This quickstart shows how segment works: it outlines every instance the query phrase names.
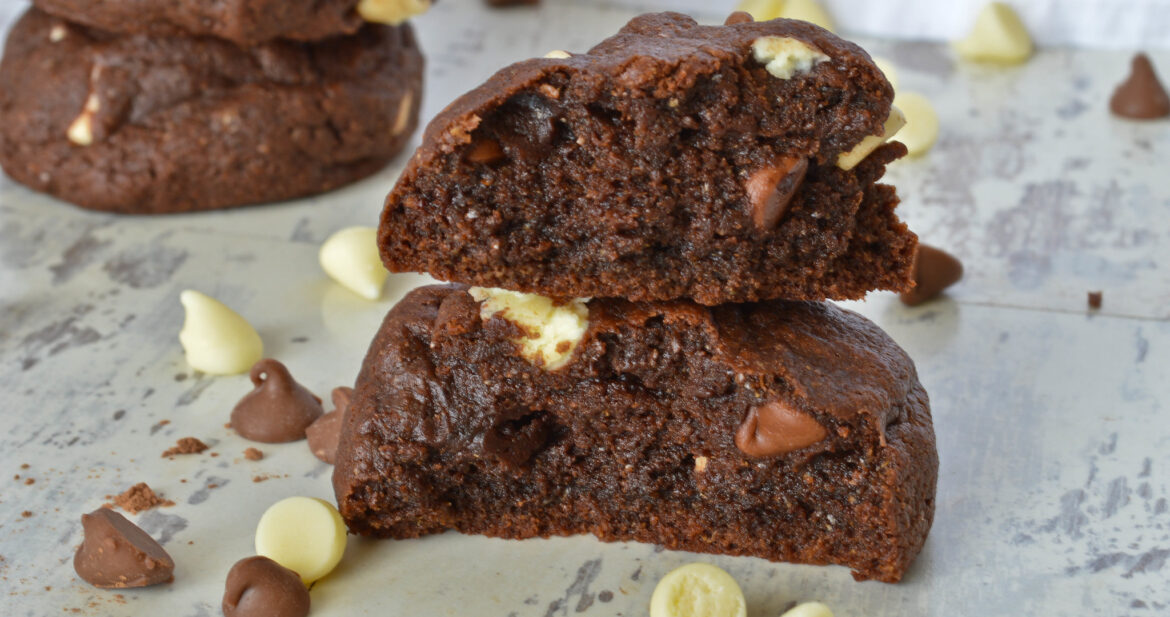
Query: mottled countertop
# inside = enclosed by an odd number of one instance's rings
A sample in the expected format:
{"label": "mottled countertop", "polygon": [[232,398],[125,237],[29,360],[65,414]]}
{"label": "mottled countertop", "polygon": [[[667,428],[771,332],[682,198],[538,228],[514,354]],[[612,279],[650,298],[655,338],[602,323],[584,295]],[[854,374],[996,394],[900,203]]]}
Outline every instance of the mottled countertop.
{"label": "mottled countertop", "polygon": [[[999,69],[962,65],[941,45],[865,41],[870,50],[897,63],[903,89],[924,92],[937,104],[944,130],[936,148],[923,159],[900,161],[888,174],[903,196],[902,215],[926,241],[949,249],[965,261],[968,276],[943,299],[909,310],[885,292],[849,305],[873,319],[910,352],[932,399],[941,465],[935,524],[924,550],[902,584],[855,583],[846,569],[774,564],[751,558],[702,557],[731,571],[746,591],[750,617],[773,617],[795,600],[820,599],[843,617],[943,615],[1166,615],[1170,605],[1170,221],[1170,121],[1141,124],[1114,119],[1106,112],[1109,93],[1128,68],[1127,53],[1047,50],[1021,68]],[[188,287],[212,294],[248,317],[264,338],[267,354],[282,359],[302,382],[321,395],[352,380],[381,315],[423,277],[395,276],[383,301],[367,302],[332,283],[316,266],[319,242],[341,226],[374,224],[384,195],[401,168],[402,160],[370,179],[331,194],[284,204],[218,213],[157,218],[119,217],[82,211],[0,178],[0,389],[5,430],[0,441],[0,615],[170,615],[189,617],[218,614],[225,573],[236,560],[251,554],[254,525],[268,504],[291,494],[330,497],[329,468],[311,456],[304,442],[263,447],[263,461],[244,460],[245,441],[224,426],[232,406],[251,387],[246,376],[208,378],[189,369],[176,339],[183,317],[177,294]],[[312,589],[313,615],[643,616],[657,578],[697,556],[635,544],[603,544],[590,537],[516,542],[448,534],[414,541],[370,541],[352,538],[340,568]],[[466,0],[440,3],[416,24],[429,59],[424,117],[433,116],[449,100],[505,63],[555,49],[583,50],[618,28],[633,13],[599,3],[551,1],[542,8],[490,12]],[[94,589],[74,576],[70,559],[80,539],[79,515],[141,480],[176,504],[130,517],[162,542],[177,562],[174,584],[116,593]],[[205,454],[162,459],[160,453],[187,435],[213,445]],[[1088,290],[1104,291],[1104,308],[1092,314],[1085,307]],[[10,23],[22,6],[5,1],[0,23]],[[1157,52],[1153,60],[1170,76],[1170,53]]]}

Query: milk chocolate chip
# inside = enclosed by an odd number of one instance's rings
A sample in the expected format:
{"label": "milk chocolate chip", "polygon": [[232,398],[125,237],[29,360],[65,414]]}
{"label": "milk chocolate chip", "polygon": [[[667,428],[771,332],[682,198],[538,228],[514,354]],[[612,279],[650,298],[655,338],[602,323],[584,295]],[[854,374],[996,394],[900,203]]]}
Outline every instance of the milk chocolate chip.
{"label": "milk chocolate chip", "polygon": [[332,399],[335,409],[316,420],[307,428],[306,433],[309,447],[314,455],[323,462],[334,464],[338,445],[341,428],[353,394],[353,388],[345,387],[337,387],[332,392]]}
{"label": "milk chocolate chip", "polygon": [[772,230],[782,217],[804,177],[807,171],[808,163],[807,159],[795,157],[781,157],[773,165],[760,168],[749,177],[746,186],[750,204],[753,223],[760,230]]}
{"label": "milk chocolate chip", "polygon": [[148,586],[173,581],[174,562],[167,552],[152,538],[141,529],[113,510],[106,508],[100,508],[81,517],[84,535],[83,542],[75,554],[74,569],[80,577],[94,586],[106,588],[124,588]]}
{"label": "milk chocolate chip", "polygon": [[1132,60],[1131,74],[1115,91],[1110,101],[1110,109],[1115,115],[1132,119],[1155,119],[1170,115],[1170,97],[1161,83],[1148,56],[1140,52]]}
{"label": "milk chocolate chip", "polygon": [[725,20],[725,25],[733,25],[741,23],[750,23],[754,21],[753,16],[748,12],[740,10],[731,13]]}
{"label": "milk chocolate chip", "polygon": [[767,457],[788,453],[818,443],[828,435],[825,428],[811,416],[780,401],[773,401],[751,409],[737,431],[735,438],[736,446],[747,455],[754,457]]}
{"label": "milk chocolate chip", "polygon": [[250,376],[255,388],[238,402],[231,414],[231,426],[242,436],[250,440],[268,443],[279,443],[295,441],[305,438],[307,428],[323,414],[322,401],[294,380],[284,365],[273,359],[263,359],[252,366]]}
{"label": "milk chocolate chip", "polygon": [[908,306],[916,306],[933,298],[947,288],[961,279],[963,272],[963,266],[957,258],[939,249],[919,242],[914,275],[915,287],[911,290],[900,295],[901,301]]}
{"label": "milk chocolate chip", "polygon": [[311,596],[297,573],[266,557],[254,556],[238,561],[228,573],[222,604],[224,617],[303,617],[309,614]]}

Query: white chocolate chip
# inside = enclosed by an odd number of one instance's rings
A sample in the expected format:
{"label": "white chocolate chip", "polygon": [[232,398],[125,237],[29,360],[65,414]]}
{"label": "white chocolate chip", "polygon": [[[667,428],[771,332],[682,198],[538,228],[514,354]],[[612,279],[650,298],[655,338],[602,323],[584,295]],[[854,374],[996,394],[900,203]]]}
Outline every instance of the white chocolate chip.
{"label": "white chocolate chip", "polygon": [[557,306],[551,299],[544,296],[491,288],[472,287],[468,291],[475,300],[482,303],[480,308],[481,318],[486,320],[497,314],[527,330],[528,335],[515,340],[520,346],[521,355],[531,362],[548,370],[554,370],[566,365],[588,328],[588,309],[585,299],[577,299]]}
{"label": "white chocolate chip", "polygon": [[321,499],[297,496],[283,499],[269,507],[262,516],[256,529],[255,548],[257,554],[267,557],[298,574],[306,586],[323,577],[333,570],[343,556],[346,544],[346,528],[342,518],[334,506]]}
{"label": "white chocolate chip", "polygon": [[398,135],[402,133],[408,124],[413,108],[413,97],[410,92],[406,92],[400,103],[392,130],[392,135]]}
{"label": "white chocolate chip", "polygon": [[650,603],[650,617],[746,617],[746,604],[744,596],[738,584],[727,572],[713,565],[702,563],[691,563],[675,569],[661,579],[655,588]]}
{"label": "white chocolate chip", "polygon": [[783,613],[782,617],[835,617],[827,605],[819,602],[804,602]]}
{"label": "white chocolate chip", "polygon": [[333,279],[343,286],[366,299],[375,300],[379,298],[388,273],[381,260],[377,244],[377,229],[370,227],[350,227],[339,231],[330,236],[323,244],[319,252],[319,262],[324,271]]}
{"label": "white chocolate chip", "polygon": [[708,465],[709,461],[708,457],[704,456],[699,456],[694,458],[694,471],[701,473],[705,471]]}
{"label": "white chocolate chip", "polygon": [[1018,15],[1010,6],[1001,2],[991,2],[981,10],[969,35],[953,44],[955,51],[964,59],[977,62],[990,62],[1004,64],[1017,64],[1025,61],[1033,54],[1033,43],[1029,34]]}
{"label": "white chocolate chip", "polygon": [[55,24],[50,28],[49,40],[54,43],[62,41],[66,38],[68,31],[66,27],[62,24]]}
{"label": "white chocolate chip", "polygon": [[833,21],[823,7],[815,0],[784,0],[779,16],[783,18],[800,20],[815,24],[831,32],[835,32]]}
{"label": "white chocolate chip", "polygon": [[70,125],[67,130],[67,137],[72,143],[82,146],[91,146],[94,140],[93,129],[93,117],[100,109],[100,100],[96,94],[91,93],[87,98],[82,112]]}
{"label": "white chocolate chip", "polygon": [[568,52],[561,50],[552,50],[545,54],[543,58],[558,59],[564,59],[572,57]]}
{"label": "white chocolate chip", "polygon": [[357,7],[358,14],[367,21],[392,25],[399,25],[410,18],[423,13],[429,9],[431,4],[430,0],[360,0]]}
{"label": "white chocolate chip", "polygon": [[263,343],[255,329],[241,316],[214,298],[193,290],[185,290],[179,296],[186,313],[184,324],[179,334],[180,343],[184,349],[188,363],[195,369],[209,374],[226,375],[244,373],[263,357]]}
{"label": "white chocolate chip", "polygon": [[749,13],[755,21],[766,21],[780,17],[784,2],[781,0],[742,0],[736,8],[737,11],[741,11]]}
{"label": "white chocolate chip", "polygon": [[896,134],[893,138],[906,145],[910,156],[919,156],[929,151],[937,139],[939,132],[939,122],[937,114],[929,100],[923,95],[913,92],[904,92],[897,95],[894,101],[895,106],[903,111],[906,119],[906,124]]}
{"label": "white chocolate chip", "polygon": [[905,116],[901,110],[896,107],[891,107],[890,114],[884,124],[882,135],[871,135],[866,137],[851,150],[838,156],[837,164],[839,168],[847,171],[852,169],[876,149],[888,141],[906,124]]}
{"label": "white chocolate chip", "polygon": [[898,73],[893,63],[886,58],[874,56],[872,59],[877,68],[882,72],[895,91],[899,85]]}
{"label": "white chocolate chip", "polygon": [[772,75],[780,79],[789,79],[798,73],[810,71],[816,64],[831,59],[826,54],[802,41],[788,37],[767,36],[756,39],[752,44],[752,50],[755,60],[766,65],[766,70]]}

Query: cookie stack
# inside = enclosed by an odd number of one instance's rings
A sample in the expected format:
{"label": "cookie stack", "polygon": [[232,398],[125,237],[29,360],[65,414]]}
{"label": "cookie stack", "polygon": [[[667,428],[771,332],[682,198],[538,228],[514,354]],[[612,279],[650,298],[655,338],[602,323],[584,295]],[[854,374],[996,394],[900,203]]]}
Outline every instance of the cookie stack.
{"label": "cookie stack", "polygon": [[917,238],[895,217],[896,191],[876,181],[905,148],[886,141],[899,125],[891,87],[864,51],[809,23],[783,20],[756,23],[737,13],[723,26],[700,26],[684,15],[667,13],[641,16],[584,55],[561,52],[509,66],[450,105],[429,125],[421,147],[387,199],[379,236],[383,260],[392,271],[421,271],[459,283],[416,289],[390,311],[367,354],[342,434],[334,480],[339,507],[352,532],[400,539],[451,530],[509,538],[591,533],[604,540],[634,540],[677,549],[851,567],[857,578],[897,582],[923,545],[932,520],[937,461],[928,401],[911,360],[884,332],[864,318],[825,301],[861,297],[871,289],[908,289]]}
{"label": "cookie stack", "polygon": [[10,32],[0,67],[0,166],[16,181],[86,208],[127,213],[165,213],[213,209],[292,198],[329,190],[376,172],[404,147],[416,126],[422,83],[423,59],[407,18],[428,8],[429,0],[179,0],[167,3],[154,0],[37,0]]}

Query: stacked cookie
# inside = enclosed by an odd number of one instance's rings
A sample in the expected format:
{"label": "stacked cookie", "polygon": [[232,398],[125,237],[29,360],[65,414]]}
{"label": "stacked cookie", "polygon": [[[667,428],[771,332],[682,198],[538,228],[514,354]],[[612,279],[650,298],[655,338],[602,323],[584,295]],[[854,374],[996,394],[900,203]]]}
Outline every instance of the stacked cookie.
{"label": "stacked cookie", "polygon": [[333,481],[340,509],[352,532],[402,539],[452,529],[509,538],[591,533],[604,540],[649,541],[669,548],[851,567],[857,577],[897,582],[922,546],[932,521],[937,462],[929,405],[910,358],[873,323],[824,300],[862,297],[869,289],[908,289],[916,239],[895,216],[896,193],[877,179],[905,147],[886,141],[899,124],[892,89],[864,51],[809,23],[781,20],[757,23],[738,13],[723,26],[701,26],[681,14],[643,15],[584,55],[556,52],[506,68],[441,112],[385,204],[379,238],[384,262],[393,271],[421,271],[460,283],[417,289],[391,310],[365,358],[342,434]]}
{"label": "stacked cookie", "polygon": [[429,0],[246,0],[158,2],[154,0],[37,0],[10,32],[0,69],[0,166],[15,180],[86,208],[128,213],[165,213],[213,209],[285,199],[331,190],[377,171],[405,146],[417,123],[424,61],[407,18],[428,8]]}

